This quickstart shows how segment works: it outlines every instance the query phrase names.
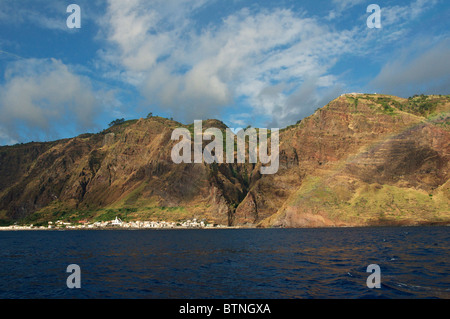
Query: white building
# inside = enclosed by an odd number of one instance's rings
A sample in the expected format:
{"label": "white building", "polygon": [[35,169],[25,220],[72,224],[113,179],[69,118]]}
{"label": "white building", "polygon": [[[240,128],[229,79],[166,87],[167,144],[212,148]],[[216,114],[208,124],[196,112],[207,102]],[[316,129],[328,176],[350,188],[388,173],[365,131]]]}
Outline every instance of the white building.
{"label": "white building", "polygon": [[113,220],[111,224],[113,225],[117,225],[119,226],[123,224],[121,223],[123,223],[121,219],[116,216],[115,220]]}

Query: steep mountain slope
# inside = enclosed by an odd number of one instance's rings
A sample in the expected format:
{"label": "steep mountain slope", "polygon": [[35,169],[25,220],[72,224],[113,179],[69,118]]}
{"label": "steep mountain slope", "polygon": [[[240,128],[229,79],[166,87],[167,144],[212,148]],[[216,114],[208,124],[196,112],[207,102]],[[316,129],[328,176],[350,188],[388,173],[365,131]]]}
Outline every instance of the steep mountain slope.
{"label": "steep mountain slope", "polygon": [[[416,96],[409,99],[373,94],[347,94],[336,99],[298,123],[280,131],[280,169],[275,175],[260,175],[260,164],[174,164],[171,158],[171,151],[176,141],[171,140],[172,131],[178,127],[185,127],[192,132],[193,125],[185,126],[177,122],[157,117],[127,121],[96,134],[84,134],[74,138],[45,143],[34,143],[0,147],[0,223],[14,222],[43,224],[50,220],[110,220],[117,215],[123,219],[158,220],[174,221],[197,218],[220,224],[268,227],[299,227],[439,223],[450,223],[450,195],[449,172],[450,140],[450,96]],[[203,121],[203,129],[214,127],[225,130],[226,126],[218,120]]]}
{"label": "steep mountain slope", "polygon": [[[449,111],[450,105],[448,97],[419,97],[408,100],[390,96],[372,95],[354,95],[349,94],[340,97],[297,125],[284,131],[281,137],[280,154],[283,168],[275,176],[264,177],[249,190],[250,194],[258,194],[259,201],[249,194],[237,210],[235,220],[245,222],[250,221],[265,226],[291,227],[433,223],[450,221],[449,161],[450,151]],[[272,203],[273,199],[282,203],[276,210],[265,203]],[[269,189],[278,189],[278,193],[274,197]],[[250,207],[258,207],[256,216]],[[264,192],[265,187],[257,184],[272,185]]]}
{"label": "steep mountain slope", "polygon": [[[47,220],[64,219],[74,221],[82,219],[106,219],[118,214],[125,219],[160,219],[173,220],[197,217],[209,219],[222,224],[228,224],[232,210],[243,197],[242,181],[235,177],[231,166],[224,166],[217,170],[212,165],[198,164],[173,164],[171,157],[171,150],[175,142],[171,140],[172,131],[182,124],[157,117],[130,121],[112,127],[98,134],[87,134],[71,139],[48,143],[36,143],[4,147],[0,148],[1,175],[8,180],[0,185],[0,215],[3,220],[21,220],[38,224]],[[224,126],[220,121],[209,120],[204,122],[204,128]]]}

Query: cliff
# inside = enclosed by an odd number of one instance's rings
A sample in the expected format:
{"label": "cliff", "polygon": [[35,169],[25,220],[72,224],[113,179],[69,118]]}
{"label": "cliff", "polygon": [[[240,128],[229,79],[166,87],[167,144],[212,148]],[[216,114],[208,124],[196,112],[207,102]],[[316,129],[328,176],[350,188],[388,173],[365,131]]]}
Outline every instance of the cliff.
{"label": "cliff", "polygon": [[[158,117],[127,121],[96,134],[84,134],[74,138],[44,143],[33,143],[0,147],[0,222],[10,223],[15,221],[38,224],[53,220],[63,219],[68,221],[113,219],[116,215],[126,220],[159,220],[178,221],[195,218],[221,224],[267,227],[302,227],[450,223],[449,157],[450,153],[450,96],[416,96],[407,100],[392,96],[369,94],[347,94],[336,99],[298,123],[280,131],[280,167],[275,175],[260,175],[259,164],[174,164],[171,158],[171,151],[176,141],[171,141],[171,132],[178,127],[184,127],[192,131],[193,126]],[[218,120],[203,121],[203,130],[213,126],[225,131],[226,126]]]}

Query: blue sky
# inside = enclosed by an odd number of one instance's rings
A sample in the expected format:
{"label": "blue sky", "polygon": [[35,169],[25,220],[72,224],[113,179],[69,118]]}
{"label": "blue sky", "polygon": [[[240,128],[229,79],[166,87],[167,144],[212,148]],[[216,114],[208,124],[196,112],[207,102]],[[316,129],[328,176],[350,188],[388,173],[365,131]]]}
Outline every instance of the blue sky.
{"label": "blue sky", "polygon": [[[73,0],[69,1],[51,0],[0,0],[0,145],[51,140],[70,137],[86,132],[99,132],[116,118],[134,119],[144,117],[150,112],[190,124],[196,119],[216,118],[235,128],[249,125],[272,128],[291,125],[345,92],[385,93],[406,97],[416,94],[450,94],[450,6],[447,0],[380,1],[346,0],[339,1],[197,0]],[[69,29],[66,24],[67,6],[73,2],[81,7],[81,29]],[[367,6],[373,3],[381,7],[381,29],[367,28]]]}

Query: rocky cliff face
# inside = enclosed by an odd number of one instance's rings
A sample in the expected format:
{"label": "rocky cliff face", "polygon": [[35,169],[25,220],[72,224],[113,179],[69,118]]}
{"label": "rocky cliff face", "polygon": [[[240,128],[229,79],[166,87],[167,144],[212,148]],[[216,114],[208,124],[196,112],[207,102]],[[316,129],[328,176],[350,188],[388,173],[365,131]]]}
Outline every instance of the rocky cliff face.
{"label": "rocky cliff face", "polygon": [[[58,219],[75,221],[81,219],[106,219],[116,215],[129,219],[177,221],[194,217],[221,224],[269,227],[294,227],[393,224],[450,223],[450,197],[449,168],[450,144],[450,96],[423,96],[406,99],[381,95],[343,95],[296,124],[280,131],[280,169],[275,175],[260,175],[259,164],[174,164],[171,158],[171,150],[176,141],[171,140],[172,131],[182,124],[158,117],[129,121],[112,127],[98,134],[85,134],[74,138],[51,142],[0,147],[0,219],[4,222],[18,221],[38,223]],[[209,120],[203,122],[203,130],[209,127],[226,128],[221,121]]]}
{"label": "rocky cliff face", "polygon": [[[267,210],[266,219],[254,221],[262,226],[292,227],[396,224],[414,224],[450,221],[449,161],[450,151],[449,119],[449,97],[419,97],[408,100],[390,96],[370,95],[345,95],[333,101],[297,126],[286,130],[281,138],[283,142],[280,148],[286,164],[273,179],[273,184],[285,185],[286,181],[291,181],[285,189],[285,199],[276,212]],[[429,106],[428,112],[420,116],[411,111],[410,105],[419,102]],[[245,214],[245,202],[238,209],[238,213]],[[267,192],[266,200],[270,201],[271,192]]]}
{"label": "rocky cliff face", "polygon": [[[0,148],[1,171],[0,198],[0,218],[4,220],[25,220],[33,222],[64,218],[72,220],[83,218],[95,218],[110,211],[118,212],[131,219],[135,218],[162,219],[206,218],[221,224],[228,224],[232,211],[238,204],[243,191],[242,181],[233,176],[231,167],[223,165],[218,169],[206,164],[173,164],[171,157],[171,150],[175,142],[171,140],[171,131],[182,124],[156,117],[127,122],[113,127],[98,134],[87,134],[71,139],[48,143],[34,143]],[[204,128],[215,126],[224,125],[217,121],[208,121]]]}

